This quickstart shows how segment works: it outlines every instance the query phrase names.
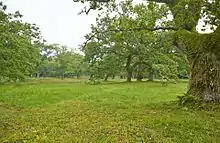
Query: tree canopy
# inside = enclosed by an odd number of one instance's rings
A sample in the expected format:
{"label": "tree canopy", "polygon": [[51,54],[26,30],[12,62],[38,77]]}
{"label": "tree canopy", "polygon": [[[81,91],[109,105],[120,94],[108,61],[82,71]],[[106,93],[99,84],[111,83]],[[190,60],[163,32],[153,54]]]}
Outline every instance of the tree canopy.
{"label": "tree canopy", "polygon": [[70,50],[66,47],[58,44],[47,44],[46,40],[43,40],[41,33],[38,27],[34,24],[27,23],[22,21],[22,16],[18,10],[14,13],[8,13],[5,11],[7,7],[0,1],[0,66],[0,83],[8,82],[10,81],[14,82],[19,81],[24,81],[28,77],[46,77],[62,77],[60,78],[69,77],[79,77],[86,74],[87,69],[87,65],[84,61],[84,56]]}
{"label": "tree canopy", "polygon": [[[220,40],[218,35],[220,34],[219,26],[220,22],[220,2],[216,0],[211,1],[209,0],[148,0],[144,7],[147,7],[157,13],[161,14],[165,16],[172,15],[173,19],[169,22],[164,24],[155,25],[155,15],[148,15],[145,13],[147,10],[141,12],[147,17],[142,17],[138,21],[139,23],[132,21],[130,27],[123,27],[121,30],[117,27],[110,27],[109,30],[102,32],[105,33],[110,31],[114,31],[116,36],[123,32],[124,33],[139,31],[157,31],[162,29],[165,30],[174,30],[174,44],[185,53],[190,67],[190,77],[188,89],[186,96],[183,97],[181,102],[184,103],[190,101],[220,101],[220,78],[219,74],[220,70],[219,61],[219,46],[218,44]],[[106,0],[102,0],[92,1],[82,0],[81,3],[89,2],[89,8],[84,8],[83,12],[87,13],[92,9],[107,9],[107,12],[114,14],[114,13],[118,13],[121,18],[125,15],[120,15],[120,10],[117,9],[122,5],[116,1]],[[210,28],[212,30],[210,34],[199,34],[196,28],[198,25],[202,26],[201,30],[204,31]],[[130,9],[132,1],[125,1],[125,5],[121,7],[130,13]],[[169,9],[166,11],[156,11],[158,8],[154,6],[156,3],[160,3],[159,7],[163,7],[164,5]],[[91,39],[100,33],[96,31],[94,35],[90,35],[88,39]],[[152,24],[153,25],[147,24],[149,18]],[[144,25],[138,25],[140,23],[144,23]],[[75,0],[75,2],[80,2],[77,0]],[[127,20],[129,16],[127,13]],[[106,12],[102,12],[102,14],[106,13]]]}
{"label": "tree canopy", "polygon": [[[139,4],[134,6],[130,3],[130,5],[126,2],[120,2],[116,8],[113,9],[118,12],[111,16],[111,10],[99,16],[96,20],[97,21],[96,25],[92,25],[92,32],[86,36],[86,41],[81,49],[84,51],[88,61],[92,62],[91,66],[96,67],[99,72],[102,76],[106,75],[106,76],[114,74],[120,75],[123,71],[127,73],[127,81],[131,81],[131,77],[134,76],[139,80],[140,80],[147,75],[153,74],[162,79],[177,78],[178,74],[180,74],[180,66],[183,62],[187,64],[186,59],[182,52],[173,44],[173,31],[159,31],[137,30],[136,27],[154,27],[158,25],[171,25],[169,20],[163,20],[168,9],[165,5],[161,6],[155,3],[150,3],[147,7],[143,4]],[[188,70],[186,65],[184,71]]]}
{"label": "tree canopy", "polygon": [[39,30],[36,26],[36,25],[31,24],[22,22],[20,19],[22,16],[18,11],[13,14],[10,13],[8,14],[5,13],[6,6],[4,6],[1,2],[0,7],[0,66],[0,80],[14,81],[19,80],[17,79],[22,80],[32,72],[33,72],[39,59],[39,41],[41,36]]}

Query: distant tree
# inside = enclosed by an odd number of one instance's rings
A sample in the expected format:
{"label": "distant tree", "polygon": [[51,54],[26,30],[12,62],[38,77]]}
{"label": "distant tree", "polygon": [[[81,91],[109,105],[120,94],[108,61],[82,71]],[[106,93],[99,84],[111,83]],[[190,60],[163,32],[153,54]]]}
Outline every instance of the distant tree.
{"label": "distant tree", "polygon": [[87,74],[87,70],[88,66],[86,62],[84,60],[84,56],[74,52],[75,51],[69,51],[66,55],[67,60],[68,58],[66,68],[66,73],[71,73],[72,77],[75,76],[78,78],[80,78],[80,76],[85,75]]}
{"label": "distant tree", "polygon": [[53,45],[49,45],[45,43],[47,42],[45,40],[39,44],[40,46],[40,59],[37,65],[37,77],[39,78],[41,76],[46,77],[50,75],[50,76],[53,74],[47,74],[57,69],[58,68],[58,64],[54,61],[55,59],[56,49],[57,47]]}
{"label": "distant tree", "polygon": [[[106,51],[105,47],[104,47],[97,42],[91,42],[86,45],[86,46],[83,50],[83,51],[85,54],[85,61],[87,61],[89,66],[88,72],[92,78],[104,78],[105,82],[107,80],[109,76],[112,76],[119,75],[120,71],[123,70],[123,62],[119,56],[114,53],[106,53],[109,51]],[[103,52],[102,50],[103,48]]]}
{"label": "distant tree", "polygon": [[41,60],[38,67],[39,74],[44,77],[59,77],[62,79],[64,79],[66,77],[71,77],[71,78],[75,76],[78,78],[82,75],[85,75],[87,71],[87,64],[88,63],[84,62],[84,56],[74,52],[74,51],[69,50],[66,46],[64,46],[57,44],[42,44],[41,49]]}

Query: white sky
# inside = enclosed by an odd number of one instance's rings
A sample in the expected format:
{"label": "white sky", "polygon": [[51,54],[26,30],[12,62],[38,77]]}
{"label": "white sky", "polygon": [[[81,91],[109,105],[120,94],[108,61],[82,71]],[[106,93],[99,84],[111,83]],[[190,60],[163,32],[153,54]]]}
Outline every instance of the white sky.
{"label": "white sky", "polygon": [[[84,36],[90,32],[90,28],[91,24],[95,24],[95,19],[98,12],[91,10],[88,15],[84,14],[78,15],[78,14],[85,5],[78,3],[73,2],[73,0],[0,0],[7,5],[7,11],[12,13],[18,10],[23,16],[22,20],[31,23],[35,23],[40,29],[42,33],[43,37],[47,42],[51,44],[55,43],[65,45],[70,48],[74,49],[78,49],[78,45],[83,43],[84,39]],[[135,0],[136,3],[141,0]]]}
{"label": "white sky", "polygon": [[[77,15],[81,10],[84,6],[83,4],[79,3],[74,3],[73,0],[3,0],[4,4],[6,4],[8,8],[7,9],[8,12],[14,12],[18,10],[24,15],[23,20],[27,22],[34,23],[39,27],[42,32],[43,38],[49,42],[47,43],[56,43],[67,46],[74,49],[78,49],[78,45],[83,43],[85,35],[90,32],[90,24],[95,23],[95,19],[98,13],[94,11],[90,11],[89,15],[81,14],[83,15]],[[137,2],[140,0],[134,0]]]}
{"label": "white sky", "polygon": [[7,12],[14,12],[19,10],[22,15],[24,15],[23,19],[24,21],[37,24],[41,31],[44,39],[48,41],[48,43],[56,43],[67,46],[74,49],[78,48],[78,45],[83,43],[84,37],[90,30],[90,24],[95,23],[95,19],[97,14],[95,11],[91,11],[88,16],[84,14],[80,15],[76,15],[81,11],[81,9],[85,6],[80,3],[75,3],[71,0],[3,0],[3,3],[7,5]]}

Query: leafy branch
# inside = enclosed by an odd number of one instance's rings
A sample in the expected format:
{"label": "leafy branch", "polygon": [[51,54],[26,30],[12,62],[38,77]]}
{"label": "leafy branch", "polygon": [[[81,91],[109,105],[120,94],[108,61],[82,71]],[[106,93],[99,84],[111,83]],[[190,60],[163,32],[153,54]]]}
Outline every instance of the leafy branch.
{"label": "leafy branch", "polygon": [[130,28],[126,29],[128,28],[124,29],[120,28],[116,29],[109,29],[104,31],[100,31],[96,30],[95,33],[90,36],[87,35],[86,37],[88,37],[86,41],[84,43],[82,47],[84,49],[89,41],[90,41],[94,38],[95,38],[96,35],[101,33],[116,32],[116,33],[118,32],[122,32],[137,31],[141,31],[145,30],[150,31],[165,30],[172,30],[176,31],[180,28],[176,27],[156,27],[152,28],[144,27],[138,27],[134,28]]}

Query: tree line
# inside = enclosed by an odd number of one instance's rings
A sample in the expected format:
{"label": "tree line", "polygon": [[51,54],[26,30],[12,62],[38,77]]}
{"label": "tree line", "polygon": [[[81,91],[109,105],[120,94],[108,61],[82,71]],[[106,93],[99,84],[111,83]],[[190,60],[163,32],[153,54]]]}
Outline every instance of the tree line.
{"label": "tree line", "polygon": [[[96,24],[91,26],[92,32],[85,36],[86,42],[81,46],[82,50],[85,54],[85,58],[89,63],[90,73],[93,78],[104,78],[106,81],[109,76],[118,75],[122,77],[126,76],[129,83],[133,77],[140,81],[144,78],[151,80],[154,78],[165,80],[183,78],[187,78],[189,70],[186,55],[177,47],[173,41],[174,33],[173,31],[166,31],[162,30],[156,31],[148,31],[137,28],[146,27],[154,27],[156,22],[158,25],[169,25],[170,22],[163,15],[169,10],[165,5],[161,6],[155,3],[149,3],[147,7],[143,3],[136,5],[132,5],[132,3],[123,1],[119,3],[116,7],[110,7],[106,13],[99,15],[96,20]],[[111,15],[113,9],[117,12],[115,15]],[[160,23],[157,22],[159,19]]]}
{"label": "tree line", "polygon": [[76,77],[78,78],[82,75],[86,75],[87,69],[87,65],[84,60],[84,56],[75,52],[64,46],[57,44],[48,44],[42,37],[40,29],[34,24],[27,23],[22,21],[22,15],[18,10],[14,13],[5,13],[7,6],[0,2],[0,83],[9,82],[23,81],[30,77],[58,77],[63,79],[65,77]]}
{"label": "tree line", "polygon": [[[26,23],[21,20],[22,16],[18,11],[13,14],[5,12],[6,6],[1,3],[1,21],[0,25],[1,29],[1,50],[0,48],[1,73],[0,78],[1,82],[16,81],[23,81],[27,78],[32,77],[38,78],[43,77],[71,78],[83,76],[89,76],[89,80],[98,80],[102,79],[106,81],[110,77],[115,78],[116,76],[122,79],[126,78],[129,82],[133,77],[140,81],[144,78],[151,80],[155,78],[166,80],[170,79],[187,78],[188,76],[188,64],[185,56],[173,43],[173,32],[167,31],[155,31],[147,32],[143,30],[134,30],[118,32],[112,31],[110,29],[124,29],[154,25],[157,19],[163,18],[163,15],[159,11],[167,12],[167,7],[161,7],[153,2],[147,7],[142,4],[128,7],[126,2],[121,2],[117,8],[118,13],[114,16],[110,16],[111,11],[108,11],[96,18],[96,24],[91,26],[92,32],[85,36],[87,41],[80,47],[83,54],[79,54],[68,48],[68,47],[57,44],[47,44],[46,40],[43,39],[40,29],[34,24]],[[152,18],[145,19],[145,22],[139,20],[149,17],[150,15]],[[91,40],[89,35],[94,35]],[[155,9],[150,9],[150,7],[155,7]]]}

